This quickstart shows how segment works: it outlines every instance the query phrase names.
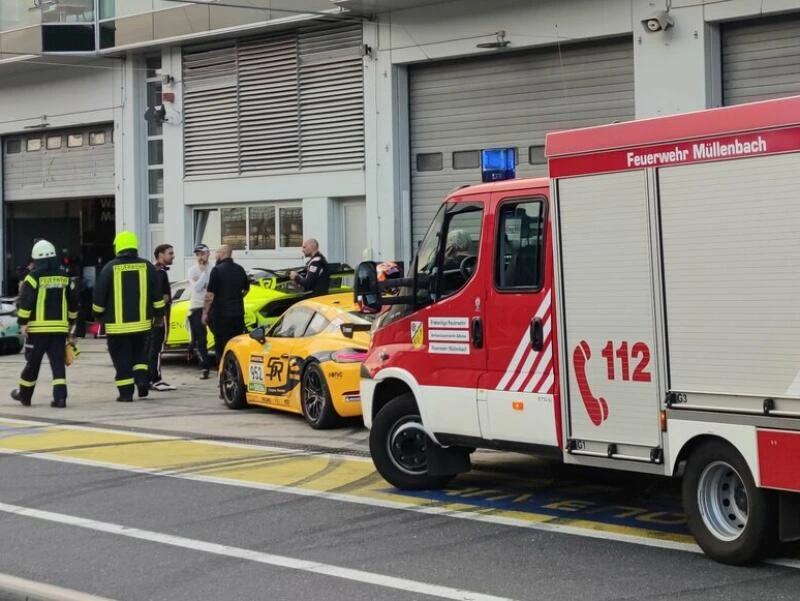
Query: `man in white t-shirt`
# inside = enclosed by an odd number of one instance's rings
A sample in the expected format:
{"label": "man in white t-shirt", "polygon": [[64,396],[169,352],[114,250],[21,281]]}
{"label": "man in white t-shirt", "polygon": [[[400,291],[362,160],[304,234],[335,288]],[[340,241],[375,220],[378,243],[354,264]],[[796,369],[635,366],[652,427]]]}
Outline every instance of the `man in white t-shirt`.
{"label": "man in white t-shirt", "polygon": [[202,379],[208,379],[210,367],[207,344],[207,328],[202,322],[203,305],[210,274],[209,262],[210,250],[206,244],[198,244],[194,249],[194,253],[197,259],[197,264],[191,267],[188,272],[189,286],[191,292],[189,310],[189,321],[191,337],[190,345],[197,354],[200,362]]}

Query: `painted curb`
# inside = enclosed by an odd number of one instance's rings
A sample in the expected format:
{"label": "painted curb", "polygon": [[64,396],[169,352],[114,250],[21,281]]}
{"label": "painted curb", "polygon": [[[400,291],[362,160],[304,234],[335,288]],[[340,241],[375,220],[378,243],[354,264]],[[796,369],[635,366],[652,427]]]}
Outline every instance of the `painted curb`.
{"label": "painted curb", "polygon": [[38,582],[24,579],[5,574],[0,574],[0,601],[113,601],[113,600]]}

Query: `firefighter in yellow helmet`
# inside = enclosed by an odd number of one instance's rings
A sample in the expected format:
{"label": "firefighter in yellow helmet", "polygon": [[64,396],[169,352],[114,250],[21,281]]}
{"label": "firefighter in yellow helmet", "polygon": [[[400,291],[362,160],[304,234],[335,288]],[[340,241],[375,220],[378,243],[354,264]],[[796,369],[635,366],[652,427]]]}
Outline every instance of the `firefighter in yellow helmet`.
{"label": "firefighter in yellow helmet", "polygon": [[154,319],[163,316],[165,302],[157,283],[157,276],[154,266],[147,260],[138,256],[138,239],[132,231],[122,231],[117,234],[114,241],[115,258],[106,265],[98,276],[95,286],[93,305],[93,312],[102,318],[106,334],[109,353],[116,371],[115,383],[118,389],[117,402],[132,402],[134,387],[138,390],[138,397],[147,397],[149,388],[148,367],[146,353],[148,335]]}
{"label": "firefighter in yellow helmet", "polygon": [[23,280],[17,302],[18,321],[26,338],[25,349],[26,364],[21,374],[19,388],[12,390],[11,397],[25,406],[30,405],[43,357],[47,354],[52,370],[53,396],[52,407],[65,408],[67,395],[65,359],[65,348],[78,314],[78,299],[77,292],[69,277],[61,270],[54,245],[46,240],[39,240],[34,244],[31,255],[34,261],[34,268]]}

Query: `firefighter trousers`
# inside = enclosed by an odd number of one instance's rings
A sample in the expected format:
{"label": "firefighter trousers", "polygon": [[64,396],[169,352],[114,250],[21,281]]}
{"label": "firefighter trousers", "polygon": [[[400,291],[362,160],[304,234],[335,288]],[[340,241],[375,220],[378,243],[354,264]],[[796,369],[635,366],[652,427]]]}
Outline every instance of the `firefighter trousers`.
{"label": "firefighter trousers", "polygon": [[107,344],[109,353],[116,372],[115,383],[118,389],[120,398],[128,400],[132,399],[135,385],[140,391],[149,389],[149,382],[147,356],[148,332],[138,332],[140,333],[107,335]]}
{"label": "firefighter trousers", "polygon": [[28,335],[25,345],[25,354],[26,364],[21,373],[19,391],[23,401],[30,402],[36,385],[43,357],[47,355],[51,366],[53,389],[53,399],[58,401],[67,399],[66,373],[65,358],[66,334],[52,334],[39,333]]}

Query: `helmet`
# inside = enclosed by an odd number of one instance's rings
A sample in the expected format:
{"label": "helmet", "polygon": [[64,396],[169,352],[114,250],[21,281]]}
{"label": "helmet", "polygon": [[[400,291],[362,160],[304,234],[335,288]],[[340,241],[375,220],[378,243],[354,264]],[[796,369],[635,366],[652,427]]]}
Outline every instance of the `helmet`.
{"label": "helmet", "polygon": [[46,240],[43,239],[36,242],[33,247],[31,255],[33,261],[56,257],[56,251],[53,244]]}
{"label": "helmet", "polygon": [[135,233],[130,231],[122,231],[117,234],[114,240],[114,250],[116,255],[123,251],[128,250],[138,250],[138,239]]}
{"label": "helmet", "polygon": [[[402,277],[402,272],[401,270],[394,261],[386,261],[376,265],[377,277],[378,282],[385,282],[390,279],[398,279]],[[396,287],[385,289],[385,291],[391,295],[396,295],[400,290]]]}

